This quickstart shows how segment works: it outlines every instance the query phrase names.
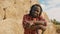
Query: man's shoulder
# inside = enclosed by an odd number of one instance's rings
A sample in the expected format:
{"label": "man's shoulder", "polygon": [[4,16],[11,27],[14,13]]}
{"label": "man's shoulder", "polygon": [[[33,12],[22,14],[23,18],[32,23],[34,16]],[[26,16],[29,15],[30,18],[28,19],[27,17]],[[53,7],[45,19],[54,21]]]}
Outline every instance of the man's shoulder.
{"label": "man's shoulder", "polygon": [[39,18],[43,18],[43,16],[39,16]]}
{"label": "man's shoulder", "polygon": [[29,14],[25,14],[24,16],[29,16]]}
{"label": "man's shoulder", "polygon": [[29,15],[30,14],[25,14],[24,17],[28,17]]}

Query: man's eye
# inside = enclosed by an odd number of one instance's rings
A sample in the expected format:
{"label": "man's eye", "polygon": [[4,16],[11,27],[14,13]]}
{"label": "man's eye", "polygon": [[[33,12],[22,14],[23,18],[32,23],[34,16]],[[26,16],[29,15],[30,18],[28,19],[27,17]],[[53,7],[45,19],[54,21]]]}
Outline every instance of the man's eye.
{"label": "man's eye", "polygon": [[39,10],[36,11],[39,12]]}

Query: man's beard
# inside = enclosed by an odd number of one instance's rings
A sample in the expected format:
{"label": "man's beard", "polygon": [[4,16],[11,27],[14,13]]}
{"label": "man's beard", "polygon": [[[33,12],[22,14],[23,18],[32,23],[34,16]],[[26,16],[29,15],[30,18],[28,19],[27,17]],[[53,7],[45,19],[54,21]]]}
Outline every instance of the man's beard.
{"label": "man's beard", "polygon": [[32,14],[32,17],[35,18],[39,17],[39,14]]}

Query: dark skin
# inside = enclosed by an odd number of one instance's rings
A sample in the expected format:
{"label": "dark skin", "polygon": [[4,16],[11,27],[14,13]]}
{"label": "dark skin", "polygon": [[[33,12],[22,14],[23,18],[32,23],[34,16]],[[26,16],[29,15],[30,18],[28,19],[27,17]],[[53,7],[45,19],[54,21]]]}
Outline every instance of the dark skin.
{"label": "dark skin", "polygon": [[[46,30],[46,27],[42,25],[44,25],[44,23],[41,23],[37,21],[35,21],[39,23],[36,23],[40,25],[35,25],[35,23],[30,24],[30,22],[35,22],[33,21],[29,21],[27,22],[26,20],[27,23],[25,27],[28,29],[33,29],[31,30],[39,29]],[[33,18],[36,18],[40,16],[39,13],[40,15],[41,9],[40,11],[41,8],[37,6],[36,6],[32,9],[31,13],[32,12],[31,14]],[[27,28],[27,26],[28,26],[28,27]]]}
{"label": "dark skin", "polygon": [[31,12],[32,12],[31,15],[32,13],[32,17],[38,17],[40,13],[40,9],[39,11],[40,7],[34,7]]}

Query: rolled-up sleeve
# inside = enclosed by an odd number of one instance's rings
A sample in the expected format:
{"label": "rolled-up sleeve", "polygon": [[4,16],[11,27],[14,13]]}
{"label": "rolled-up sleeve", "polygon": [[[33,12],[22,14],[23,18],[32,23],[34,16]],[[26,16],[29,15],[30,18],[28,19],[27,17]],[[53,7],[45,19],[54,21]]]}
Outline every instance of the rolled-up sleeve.
{"label": "rolled-up sleeve", "polygon": [[44,26],[47,26],[47,22],[45,18],[41,17],[41,20],[44,21]]}

